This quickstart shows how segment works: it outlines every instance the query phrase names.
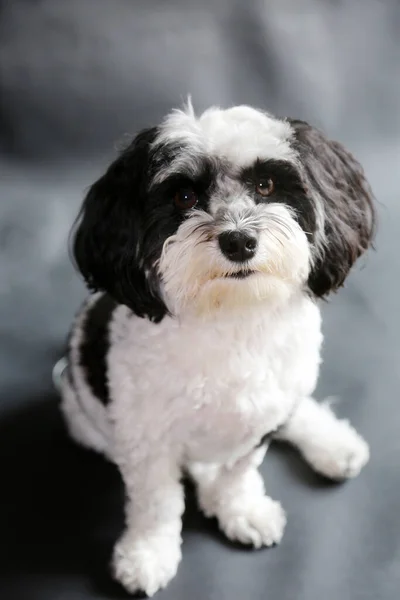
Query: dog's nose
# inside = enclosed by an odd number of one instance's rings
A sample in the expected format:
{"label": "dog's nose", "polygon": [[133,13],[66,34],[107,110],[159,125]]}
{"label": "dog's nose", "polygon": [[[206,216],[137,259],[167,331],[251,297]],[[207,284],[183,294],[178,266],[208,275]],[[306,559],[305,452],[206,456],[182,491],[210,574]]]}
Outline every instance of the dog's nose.
{"label": "dog's nose", "polygon": [[225,232],[220,234],[218,238],[220,248],[222,252],[229,260],[237,262],[243,262],[251,259],[255,254],[257,246],[257,239],[249,234],[237,231],[232,231],[230,232]]}

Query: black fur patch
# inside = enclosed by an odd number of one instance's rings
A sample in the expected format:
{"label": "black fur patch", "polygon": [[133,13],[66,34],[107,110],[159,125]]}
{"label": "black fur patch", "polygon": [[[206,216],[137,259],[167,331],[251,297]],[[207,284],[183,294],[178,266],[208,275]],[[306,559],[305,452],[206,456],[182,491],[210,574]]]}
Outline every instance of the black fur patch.
{"label": "black fur patch", "polygon": [[322,297],[342,286],[352,266],[359,256],[371,245],[375,230],[376,218],[372,192],[360,164],[342,144],[328,139],[323,133],[305,122],[297,120],[288,120],[295,131],[294,146],[298,153],[305,169],[306,183],[318,201],[322,201],[325,220],[325,239],[323,253],[315,263],[309,278],[308,285],[315,296]]}
{"label": "black fur patch", "polygon": [[[307,236],[310,242],[312,242],[316,226],[315,209],[312,201],[308,196],[306,187],[297,169],[286,161],[269,159],[271,160],[257,160],[254,165],[243,170],[241,174],[241,179],[247,186],[254,199],[255,203],[282,203],[292,208],[300,225]],[[261,179],[272,179],[274,186],[274,191],[268,196],[263,198],[256,192],[255,187],[257,183]]]}
{"label": "black fur patch", "polygon": [[86,315],[85,321],[82,326],[82,341],[78,350],[79,354],[79,361],[80,365],[84,371],[87,381],[94,395],[106,406],[110,399],[107,378],[107,364],[106,359],[109,349],[110,344],[109,337],[109,326],[111,318],[117,304],[109,295],[104,294],[91,306]]}
{"label": "black fur patch", "polygon": [[147,264],[152,264],[160,257],[163,245],[166,239],[175,233],[187,216],[187,211],[178,208],[174,202],[174,196],[179,190],[186,189],[193,190],[197,198],[196,208],[207,210],[209,205],[209,198],[215,179],[215,173],[211,161],[204,160],[200,162],[201,166],[197,175],[193,178],[184,173],[176,172],[161,183],[151,187],[147,197],[147,207],[143,219],[143,227],[141,243],[143,260]]}
{"label": "black fur patch", "polygon": [[161,321],[167,310],[158,290],[158,279],[154,275],[154,260],[162,246],[163,240],[158,230],[150,234],[147,221],[149,213],[148,182],[148,174],[152,166],[151,144],[157,135],[157,127],[141,132],[111,165],[106,172],[90,189],[86,197],[75,227],[73,243],[73,252],[76,263],[90,289],[105,291],[118,302],[127,305],[137,316],[146,317],[154,321]]}

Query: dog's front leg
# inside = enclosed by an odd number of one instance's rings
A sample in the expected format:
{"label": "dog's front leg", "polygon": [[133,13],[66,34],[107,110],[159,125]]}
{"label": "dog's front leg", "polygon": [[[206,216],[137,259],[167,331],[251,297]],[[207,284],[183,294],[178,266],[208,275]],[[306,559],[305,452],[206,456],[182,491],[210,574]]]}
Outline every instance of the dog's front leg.
{"label": "dog's front leg", "polygon": [[126,529],[114,548],[112,565],[115,578],[131,593],[142,591],[151,596],[160,589],[166,586],[176,573],[181,557],[181,518],[184,508],[184,496],[180,480],[180,469],[175,453],[168,450],[167,445],[160,447],[160,439],[151,441],[147,438],[139,443],[129,438],[127,434],[128,424],[124,423],[118,429],[118,438],[116,442],[116,461],[121,471],[126,489],[126,504],[125,509]]}
{"label": "dog's front leg", "polygon": [[270,546],[281,541],[286,521],[285,514],[280,504],[269,497],[265,494],[263,478],[257,469],[262,461],[266,450],[265,446],[256,449],[232,465],[213,465],[202,463],[192,463],[189,467],[189,472],[196,484],[197,488],[199,504],[206,516],[215,516],[218,520],[219,526],[229,539],[257,547]]}
{"label": "dog's front leg", "polygon": [[299,404],[295,412],[285,426],[279,432],[277,438],[290,443],[297,447],[314,470],[331,479],[338,480],[355,477],[369,460],[369,449],[367,444],[351,425],[345,420],[338,419],[327,404],[321,404],[312,398],[306,396]]}

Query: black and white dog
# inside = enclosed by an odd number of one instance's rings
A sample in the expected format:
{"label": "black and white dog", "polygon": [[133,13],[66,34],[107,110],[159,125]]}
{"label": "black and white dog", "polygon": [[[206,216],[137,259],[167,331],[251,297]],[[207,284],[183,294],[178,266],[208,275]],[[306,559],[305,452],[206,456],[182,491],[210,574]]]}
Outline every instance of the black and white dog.
{"label": "black and white dog", "polygon": [[200,506],[206,515],[215,516],[228,538],[259,547],[280,542],[286,519],[280,504],[267,497],[258,469],[273,435],[294,444],[316,471],[335,480],[356,476],[369,459],[368,445],[347,422],[336,418],[327,405],[317,403],[312,397],[318,375],[322,337],[318,300],[341,286],[354,262],[370,246],[375,221],[372,195],[360,165],[341,144],[329,140],[320,132],[303,121],[276,118],[244,105],[224,110],[213,108],[196,117],[190,103],[182,110],[173,111],[161,125],[141,132],[91,188],[85,200],[74,233],[72,253],[92,293],[75,320],[69,340],[68,366],[61,377],[62,409],[71,434],[77,441],[104,454],[119,467],[126,487],[126,530],[113,551],[114,576],[131,592],[141,590],[152,596],[175,576],[181,556],[181,519],[185,504],[181,476],[188,473],[196,484]]}

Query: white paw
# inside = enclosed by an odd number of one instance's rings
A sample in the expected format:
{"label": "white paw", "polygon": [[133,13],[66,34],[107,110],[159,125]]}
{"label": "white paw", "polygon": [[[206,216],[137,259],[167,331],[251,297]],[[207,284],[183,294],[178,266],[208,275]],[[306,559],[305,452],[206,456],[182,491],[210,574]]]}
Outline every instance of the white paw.
{"label": "white paw", "polygon": [[316,471],[329,478],[335,480],[341,480],[356,477],[369,460],[369,448],[366,442],[347,421],[339,421],[335,430],[335,435],[327,437],[323,444],[313,447],[307,453],[306,457],[309,461]]}
{"label": "white paw", "polygon": [[154,595],[159,590],[165,587],[176,574],[181,557],[180,540],[179,536],[153,534],[147,537],[134,537],[131,532],[123,535],[114,548],[112,563],[114,577],[131,593],[143,592],[149,597]]}
{"label": "white paw", "polygon": [[222,529],[230,540],[252,545],[256,548],[264,546],[270,546],[281,541],[286,523],[286,516],[280,504],[267,496],[263,496],[250,505],[243,508],[241,511],[229,512],[225,515],[220,515],[219,523]]}

